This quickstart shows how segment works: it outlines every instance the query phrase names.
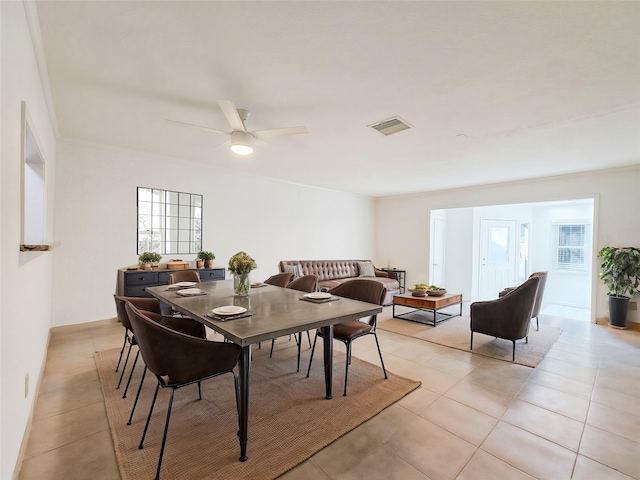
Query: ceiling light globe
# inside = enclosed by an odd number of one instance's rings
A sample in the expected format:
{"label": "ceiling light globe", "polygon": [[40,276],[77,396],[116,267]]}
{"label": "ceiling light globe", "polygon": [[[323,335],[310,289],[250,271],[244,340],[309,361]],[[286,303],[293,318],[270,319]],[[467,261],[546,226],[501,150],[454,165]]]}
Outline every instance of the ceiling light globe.
{"label": "ceiling light globe", "polygon": [[253,153],[253,149],[251,145],[251,135],[245,132],[239,131],[235,131],[231,133],[231,150],[235,153],[241,155],[248,155]]}
{"label": "ceiling light globe", "polygon": [[231,146],[231,150],[235,153],[241,155],[248,155],[252,153],[253,153],[253,149],[251,146],[245,145],[236,144]]}

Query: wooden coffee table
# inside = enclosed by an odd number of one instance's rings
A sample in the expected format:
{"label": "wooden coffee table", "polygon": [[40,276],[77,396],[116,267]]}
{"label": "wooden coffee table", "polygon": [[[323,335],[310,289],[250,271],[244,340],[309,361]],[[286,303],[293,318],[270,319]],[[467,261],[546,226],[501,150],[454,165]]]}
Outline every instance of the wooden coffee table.
{"label": "wooden coffee table", "polygon": [[[447,294],[438,297],[432,296],[417,297],[410,294],[401,294],[393,296],[393,317],[436,326],[440,322],[456,316],[462,316],[462,294]],[[446,313],[440,312],[441,309],[456,304],[460,304],[460,312],[456,314]],[[411,311],[396,315],[396,305],[411,308]],[[432,318],[421,312],[432,312]]]}

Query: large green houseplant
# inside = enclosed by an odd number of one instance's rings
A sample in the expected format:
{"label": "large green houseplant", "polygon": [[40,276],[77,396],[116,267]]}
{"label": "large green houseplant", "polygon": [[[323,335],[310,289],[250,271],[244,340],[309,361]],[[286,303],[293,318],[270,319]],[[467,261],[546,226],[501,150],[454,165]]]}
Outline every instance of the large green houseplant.
{"label": "large green houseplant", "polygon": [[609,246],[601,248],[597,256],[602,259],[600,277],[608,288],[610,321],[610,325],[622,328],[626,326],[626,322],[630,298],[633,293],[640,291],[640,248],[632,247],[614,247]]}

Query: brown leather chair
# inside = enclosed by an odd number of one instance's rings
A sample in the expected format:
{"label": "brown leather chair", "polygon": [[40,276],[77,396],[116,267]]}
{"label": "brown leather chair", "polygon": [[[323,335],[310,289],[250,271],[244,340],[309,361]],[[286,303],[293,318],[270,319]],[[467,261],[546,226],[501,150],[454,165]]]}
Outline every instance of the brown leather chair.
{"label": "brown leather chair", "polygon": [[293,274],[291,273],[282,273],[273,275],[267,279],[264,283],[276,286],[282,287],[286,287],[291,281]]}
{"label": "brown leather chair", "polygon": [[201,282],[198,271],[193,270],[181,270],[176,272],[169,275],[169,284],[173,284],[181,282],[194,282],[199,283]]}
{"label": "brown leather chair", "polygon": [[236,404],[239,409],[238,381],[234,369],[240,357],[241,347],[232,343],[213,342],[176,332],[150,319],[128,302],[125,306],[143,358],[149,370],[156,376],[157,385],[139,446],[142,450],[157,397],[159,388],[171,388],[171,393],[167,410],[166,420],[155,479],[159,479],[175,390],[194,383],[198,384],[199,399],[202,399],[201,388],[201,381],[230,372],[234,378],[234,387],[236,395]]}
{"label": "brown leather chair", "polygon": [[[539,315],[541,308],[547,277],[547,272],[533,272],[529,278],[534,277],[538,277],[540,280],[536,297],[536,299],[532,313],[532,318],[536,318],[536,330],[539,331]],[[511,287],[503,290],[499,293],[499,297],[502,297],[508,294],[515,289],[515,287]]]}
{"label": "brown leather chair", "polygon": [[[346,362],[344,391],[343,396],[347,396],[347,387],[348,371],[351,360],[351,344],[355,340],[366,335],[373,335],[375,339],[385,379],[388,378],[384,364],[376,332],[377,314],[370,317],[367,323],[360,320],[351,320],[338,324],[334,325],[333,335],[334,339],[343,342],[346,346]],[[371,280],[361,279],[350,280],[335,287],[328,292],[333,295],[375,304],[382,305],[384,301],[386,293],[386,288],[379,282]],[[323,336],[321,329],[317,329],[313,344],[307,375],[309,377],[311,367],[317,338]]]}
{"label": "brown leather chair", "polygon": [[473,350],[473,334],[476,332],[512,341],[513,347],[512,361],[515,359],[516,340],[525,338],[528,343],[528,332],[540,280],[538,276],[533,276],[507,295],[495,300],[475,302],[470,305],[470,328],[471,332],[470,349]]}
{"label": "brown leather chair", "polygon": [[[314,292],[317,290],[318,276],[314,275],[304,275],[292,281],[286,285],[286,288],[308,293]],[[297,358],[297,373],[300,369],[301,345],[302,332],[298,332],[296,340],[298,349]],[[272,357],[275,341],[275,339],[272,339],[270,354],[270,358]],[[310,347],[311,347],[310,333],[307,330],[307,335]],[[287,273],[285,273],[291,275],[293,274]]]}
{"label": "brown leather chair", "polygon": [[[129,341],[129,349],[118,387],[119,388],[129,356],[132,346],[138,344],[132,331],[128,315],[125,307],[126,303],[130,303],[143,312],[149,318],[175,331],[199,338],[206,339],[206,331],[204,325],[190,318],[184,317],[175,317],[162,315],[159,301],[154,298],[126,297],[114,295],[117,311],[118,318],[125,327],[125,344]],[[145,365],[138,388],[135,400],[127,424],[131,424],[147,371],[147,367]],[[140,352],[138,348],[130,373],[123,396],[125,399]],[[121,358],[124,348],[124,343],[120,356]]]}

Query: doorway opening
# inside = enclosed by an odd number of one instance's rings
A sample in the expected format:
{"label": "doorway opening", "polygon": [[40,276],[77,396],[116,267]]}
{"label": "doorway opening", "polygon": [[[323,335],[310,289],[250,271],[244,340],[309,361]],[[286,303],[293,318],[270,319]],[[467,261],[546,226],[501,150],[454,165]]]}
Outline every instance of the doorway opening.
{"label": "doorway opening", "polygon": [[502,289],[523,283],[532,272],[547,271],[548,275],[543,301],[542,314],[558,316],[586,321],[592,321],[591,313],[594,199],[589,198],[572,200],[431,210],[430,282],[445,286],[449,291],[463,292],[463,298],[473,301],[494,299]]}

